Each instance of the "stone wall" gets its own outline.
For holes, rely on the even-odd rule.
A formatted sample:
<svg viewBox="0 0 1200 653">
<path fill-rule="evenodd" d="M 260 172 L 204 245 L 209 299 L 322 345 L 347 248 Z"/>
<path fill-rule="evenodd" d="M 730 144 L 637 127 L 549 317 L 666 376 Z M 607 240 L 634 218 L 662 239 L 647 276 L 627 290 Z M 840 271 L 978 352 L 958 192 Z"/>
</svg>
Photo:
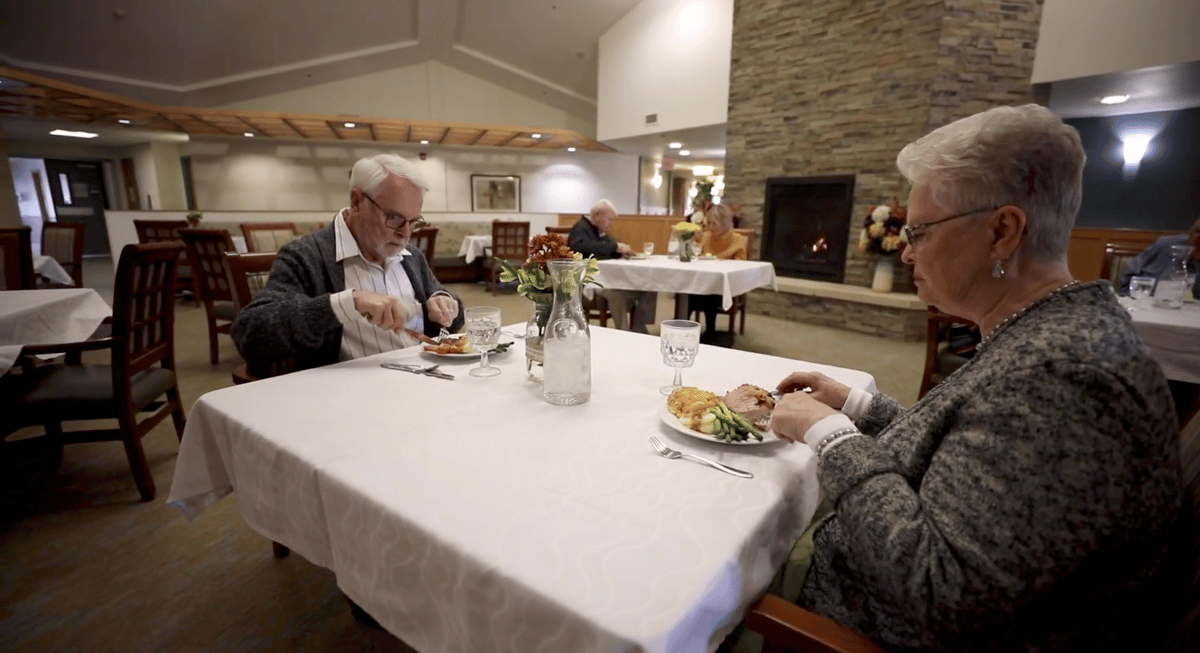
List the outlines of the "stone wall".
<svg viewBox="0 0 1200 653">
<path fill-rule="evenodd" d="M 927 336 L 927 312 L 857 302 L 836 298 L 761 290 L 754 290 L 748 299 L 747 305 L 750 312 L 778 318 L 843 329 L 896 340 L 911 341 L 924 341 Z"/>
<path fill-rule="evenodd" d="M 895 156 L 903 146 L 934 128 L 990 107 L 1035 101 L 1029 82 L 1042 8 L 1041 0 L 739 0 L 735 1 L 725 180 L 727 200 L 744 202 L 741 225 L 761 230 L 766 177 L 855 174 L 855 194 L 845 284 L 870 286 L 873 262 L 857 249 L 860 225 L 872 206 L 896 198 L 906 204 L 907 184 L 895 167 Z M 897 267 L 896 291 L 911 291 L 911 270 L 904 265 Z M 806 320 L 821 311 L 800 311 L 793 317 Z"/>
</svg>

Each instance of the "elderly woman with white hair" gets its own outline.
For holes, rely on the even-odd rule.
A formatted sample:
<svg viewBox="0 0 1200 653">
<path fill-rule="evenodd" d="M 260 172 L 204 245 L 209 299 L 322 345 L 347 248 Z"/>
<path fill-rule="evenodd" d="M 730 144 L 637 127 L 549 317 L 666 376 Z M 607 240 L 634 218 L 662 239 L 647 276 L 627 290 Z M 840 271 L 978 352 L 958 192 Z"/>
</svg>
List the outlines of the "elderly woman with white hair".
<svg viewBox="0 0 1200 653">
<path fill-rule="evenodd" d="M 1000 651 L 1144 650 L 1159 621 L 1175 617 L 1160 606 L 1175 604 L 1174 530 L 1181 510 L 1178 429 L 1166 381 L 1106 281 L 1074 282 L 1066 262 L 1067 243 L 1080 204 L 1084 155 L 1077 132 L 1043 107 L 995 108 L 942 127 L 902 149 L 896 164 L 912 185 L 904 260 L 911 265 L 920 299 L 979 325 L 984 338 L 975 357 L 911 408 L 904 409 L 888 396 L 850 389 L 816 372 L 795 372 L 778 385 L 784 392 L 770 423 L 779 436 L 809 444 L 818 456 L 820 482 L 832 512 L 812 528 L 812 563 L 799 585 L 798 603 L 854 629 L 892 650 Z"/>
</svg>

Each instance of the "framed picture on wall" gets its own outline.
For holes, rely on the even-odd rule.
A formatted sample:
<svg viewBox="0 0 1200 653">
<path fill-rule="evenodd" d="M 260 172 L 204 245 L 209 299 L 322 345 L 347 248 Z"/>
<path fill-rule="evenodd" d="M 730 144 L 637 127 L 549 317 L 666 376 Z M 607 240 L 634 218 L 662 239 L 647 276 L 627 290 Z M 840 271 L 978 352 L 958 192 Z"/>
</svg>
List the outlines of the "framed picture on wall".
<svg viewBox="0 0 1200 653">
<path fill-rule="evenodd" d="M 472 210 L 476 212 L 520 212 L 520 177 L 509 175 L 471 175 L 472 199 Z"/>
</svg>

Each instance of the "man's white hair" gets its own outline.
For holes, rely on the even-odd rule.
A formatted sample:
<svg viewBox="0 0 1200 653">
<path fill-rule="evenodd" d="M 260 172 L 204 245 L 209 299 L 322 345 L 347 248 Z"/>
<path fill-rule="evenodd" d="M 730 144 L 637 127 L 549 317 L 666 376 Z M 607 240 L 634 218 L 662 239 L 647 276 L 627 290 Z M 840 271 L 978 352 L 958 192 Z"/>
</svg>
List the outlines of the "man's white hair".
<svg viewBox="0 0 1200 653">
<path fill-rule="evenodd" d="M 1023 254 L 1047 260 L 1065 260 L 1071 231 L 1081 203 L 1083 167 L 1086 159 L 1078 133 L 1045 107 L 1031 104 L 1018 107 L 997 107 L 948 124 L 907 145 L 897 156 L 897 168 L 912 184 L 927 186 L 934 204 L 948 213 L 1011 205 L 1021 208 L 1027 216 L 1026 234 L 1021 246 Z"/>
<path fill-rule="evenodd" d="M 611 211 L 614 215 L 617 214 L 617 210 L 613 204 L 607 199 L 601 199 L 589 210 L 589 219 L 594 218 L 600 211 Z"/>
<path fill-rule="evenodd" d="M 395 154 L 380 154 L 359 159 L 353 166 L 350 177 L 350 190 L 357 189 L 372 196 L 378 188 L 386 179 L 390 175 L 394 175 L 412 182 L 423 194 L 429 191 L 429 185 L 413 163 Z"/>
</svg>

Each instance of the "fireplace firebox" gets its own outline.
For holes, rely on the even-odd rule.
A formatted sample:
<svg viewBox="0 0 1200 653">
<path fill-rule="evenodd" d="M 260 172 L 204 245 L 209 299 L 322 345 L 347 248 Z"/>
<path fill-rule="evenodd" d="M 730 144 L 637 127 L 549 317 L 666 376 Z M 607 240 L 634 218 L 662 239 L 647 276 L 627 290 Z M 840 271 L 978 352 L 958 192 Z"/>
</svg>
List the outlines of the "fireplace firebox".
<svg viewBox="0 0 1200 653">
<path fill-rule="evenodd" d="M 771 261 L 780 275 L 841 283 L 844 279 L 848 240 L 852 216 L 855 176 L 773 177 L 767 179 L 764 207 L 764 241 L 762 259 Z"/>
</svg>

